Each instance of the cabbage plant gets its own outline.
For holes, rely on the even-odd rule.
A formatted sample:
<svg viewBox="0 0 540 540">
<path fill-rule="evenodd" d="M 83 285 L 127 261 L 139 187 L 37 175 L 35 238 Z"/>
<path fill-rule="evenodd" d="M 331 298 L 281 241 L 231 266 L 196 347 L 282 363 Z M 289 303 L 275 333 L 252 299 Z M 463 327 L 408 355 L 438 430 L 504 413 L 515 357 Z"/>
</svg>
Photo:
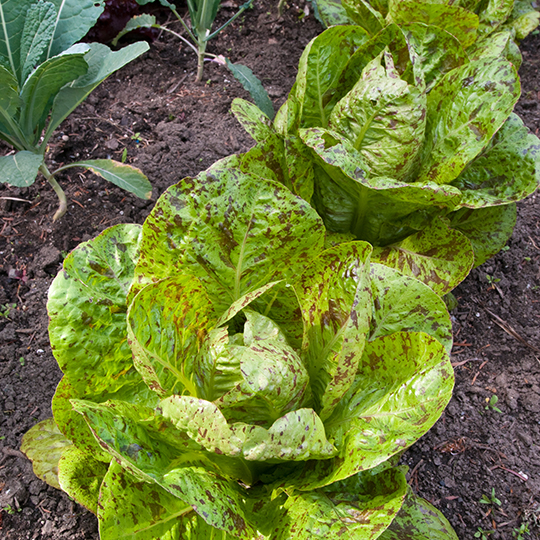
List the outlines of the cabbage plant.
<svg viewBox="0 0 540 540">
<path fill-rule="evenodd" d="M 408 491 L 403 469 L 395 465 L 400 453 L 431 428 L 450 399 L 454 379 L 449 357 L 452 341 L 450 318 L 441 298 L 419 281 L 370 260 L 372 246 L 358 241 L 333 244 L 313 207 L 279 183 L 254 173 L 242 173 L 226 159 L 195 178 L 186 178 L 163 195 L 143 225 L 118 225 L 80 246 L 67 257 L 49 292 L 50 341 L 63 375 L 53 400 L 53 418 L 42 422 L 25 435 L 22 448 L 33 461 L 35 472 L 98 515 L 101 540 L 140 539 L 306 539 L 320 538 L 389 539 L 457 538 L 446 520 L 432 507 Z"/>
<path fill-rule="evenodd" d="M 515 202 L 534 192 L 540 182 L 540 142 L 512 111 L 521 91 L 516 68 L 502 54 L 489 54 L 470 61 L 462 50 L 458 55 L 443 45 L 448 41 L 460 46 L 456 39 L 427 24 L 417 25 L 413 34 L 391 24 L 371 38 L 360 26 L 338 26 L 330 28 L 310 42 L 301 57 L 296 82 L 272 124 L 256 107 L 237 99 L 233 104 L 235 115 L 259 144 L 239 160 L 245 169 L 259 167 L 316 207 L 328 230 L 341 236 L 341 240 L 359 239 L 370 242 L 374 247 L 372 259 L 396 268 L 427 283 L 441 295 L 451 291 L 472 269 L 499 251 L 512 233 L 516 215 Z"/>
<path fill-rule="evenodd" d="M 40 172 L 46 178 L 58 196 L 59 207 L 52 220 L 59 219 L 67 210 L 66 195 L 54 176 L 71 167 L 84 167 L 142 198 L 150 198 L 152 189 L 147 177 L 138 169 L 109 159 L 85 160 L 66 164 L 50 172 L 45 159 L 50 138 L 67 116 L 108 76 L 146 51 L 149 46 L 145 43 L 136 43 L 116 52 L 99 43 L 77 44 L 94 24 L 105 7 L 103 0 L 0 0 L 0 138 L 13 146 L 15 152 L 0 158 L 0 181 L 19 187 L 31 186 Z"/>
</svg>

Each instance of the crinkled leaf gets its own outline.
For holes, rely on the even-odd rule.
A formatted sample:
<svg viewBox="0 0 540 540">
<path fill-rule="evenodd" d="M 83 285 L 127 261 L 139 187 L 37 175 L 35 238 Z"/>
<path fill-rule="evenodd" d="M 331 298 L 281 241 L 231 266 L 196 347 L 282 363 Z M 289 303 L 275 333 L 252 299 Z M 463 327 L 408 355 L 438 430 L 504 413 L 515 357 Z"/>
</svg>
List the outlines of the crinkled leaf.
<svg viewBox="0 0 540 540">
<path fill-rule="evenodd" d="M 137 271 L 137 284 L 131 292 L 131 296 L 146 283 L 181 273 L 191 273 L 200 279 L 218 315 L 223 314 L 235 301 L 269 283 L 295 274 L 299 264 L 303 265 L 320 251 L 324 240 L 324 226 L 312 208 L 281 185 L 237 170 L 225 168 L 208 170 L 195 179 L 187 178 L 171 188 L 161 197 L 145 223 L 141 256 Z"/>
<path fill-rule="evenodd" d="M 21 450 L 32 462 L 34 474 L 53 487 L 60 489 L 58 478 L 58 464 L 63 451 L 67 448 L 72 446 L 72 442 L 66 439 L 64 435 L 60 432 L 53 418 L 48 418 L 33 426 L 23 437 L 21 445 Z"/>
<path fill-rule="evenodd" d="M 28 151 L 21 151 L 11 155 L 0 157 L 0 182 L 4 182 L 17 187 L 27 187 L 33 184 L 39 171 L 39 167 L 43 164 L 43 155 Z"/>
<path fill-rule="evenodd" d="M 313 260 L 310 266 L 294 285 L 301 306 L 304 325 L 303 355 L 308 369 L 317 410 L 324 420 L 328 417 L 353 382 L 369 330 L 371 315 L 371 291 L 369 275 L 369 259 L 371 252 L 371 245 L 363 242 L 351 242 L 329 249 Z"/>
<path fill-rule="evenodd" d="M 366 472 L 318 490 L 307 492 L 298 492 L 291 494 L 279 512 L 274 525 L 272 538 L 292 538 L 300 540 L 311 540 L 315 538 L 339 539 L 341 538 L 371 540 L 379 538 L 381 531 L 387 527 L 400 509 L 406 492 L 407 486 L 404 474 L 398 469 L 388 469 L 377 474 Z"/>
<path fill-rule="evenodd" d="M 371 263 L 371 285 L 373 292 L 373 316 L 369 338 L 371 340 L 400 331 L 424 332 L 437 339 L 445 348 L 449 355 L 452 348 L 452 327 L 449 315 L 443 300 L 426 285 L 416 279 L 406 276 L 387 266 Z"/>
<path fill-rule="evenodd" d="M 389 7 L 389 16 L 390 20 L 399 25 L 416 22 L 422 23 L 442 28 L 454 35 L 461 43 L 464 49 L 473 44 L 476 40 L 479 21 L 477 15 L 467 10 L 455 5 L 449 5 L 445 3 L 432 3 L 424 1 L 412 0 L 402 0 L 398 2 L 390 2 Z"/>
<path fill-rule="evenodd" d="M 225 59 L 226 65 L 233 75 L 246 91 L 250 94 L 258 108 L 270 119 L 274 119 L 275 113 L 272 102 L 269 97 L 267 92 L 262 85 L 261 81 L 255 76 L 250 68 L 241 64 L 234 64 L 227 58 Z M 220 5 L 217 1 L 215 5 Z"/>
<path fill-rule="evenodd" d="M 494 137 L 491 146 L 480 156 L 461 174 L 453 184 L 462 191 L 463 195 L 461 205 L 471 208 L 478 208 L 497 205 L 506 204 L 520 200 L 534 192 L 540 184 L 540 140 L 528 131 L 522 120 L 515 113 L 511 115 Z"/>
<path fill-rule="evenodd" d="M 480 58 L 446 74 L 428 95 L 428 109 L 426 131 L 426 143 L 423 150 L 422 165 L 418 180 L 423 181 L 430 180 L 440 184 L 450 184 L 472 160 L 486 147 L 493 136 L 504 123 L 512 111 L 520 92 L 519 78 L 515 69 L 508 61 L 500 57 Z"/>
<path fill-rule="evenodd" d="M 74 400 L 73 405 L 85 418 L 103 447 L 129 472 L 135 475 L 137 479 L 156 483 L 173 495 L 189 504 L 208 524 L 244 539 L 250 539 L 255 533 L 246 519 L 242 499 L 243 491 L 237 482 L 220 477 L 210 468 L 207 460 L 202 461 L 202 455 L 192 452 L 177 460 L 178 452 L 175 448 L 161 440 L 156 439 L 141 423 L 129 418 L 124 407 L 118 408 Z"/>
<path fill-rule="evenodd" d="M 79 245 L 64 261 L 64 271 L 60 272 L 53 282 L 49 291 L 48 312 L 50 318 L 49 335 L 53 352 L 65 376 L 58 388 L 53 403 L 55 417 L 62 431 L 78 444 L 89 436 L 91 440 L 88 444 L 95 444 L 80 416 L 71 412 L 69 399 L 79 397 L 103 401 L 120 392 L 124 399 L 143 401 L 149 397 L 141 377 L 133 365 L 132 354 L 127 341 L 126 306 L 126 295 L 132 281 L 135 263 L 138 258 L 141 229 L 140 225 L 118 225 L 109 229 L 91 241 Z"/>
<path fill-rule="evenodd" d="M 149 387 L 162 397 L 176 393 L 188 392 L 191 396 L 197 394 L 194 383 L 193 360 L 200 348 L 207 331 L 215 324 L 216 318 L 211 304 L 199 280 L 189 275 L 179 275 L 147 286 L 132 301 L 127 316 L 127 332 L 133 355 L 133 363 Z"/>
<path fill-rule="evenodd" d="M 331 110 L 328 109 L 328 104 L 335 90 L 335 86 L 343 68 L 358 46 L 367 41 L 369 37 L 360 26 L 338 26 L 330 28 L 312 40 L 305 49 L 300 59 L 297 77 L 294 89 L 294 95 L 300 103 L 302 123 L 303 127 L 319 126 L 326 127 Z"/>
<path fill-rule="evenodd" d="M 27 78 L 21 91 L 22 105 L 19 123 L 21 130 L 29 141 L 33 144 L 37 144 L 56 96 L 62 87 L 88 71 L 88 64 L 83 57 L 90 47 L 84 43 L 74 46 L 64 53 L 48 60 L 42 64 Z"/>
<path fill-rule="evenodd" d="M 51 2 L 40 2 L 32 4 L 26 14 L 24 24 L 21 40 L 20 59 L 19 63 L 21 67 L 20 79 L 23 83 L 32 70 L 44 60 L 47 54 L 49 45 L 55 31 L 55 25 L 57 14 L 55 7 Z"/>
<path fill-rule="evenodd" d="M 391 524 L 378 539 L 382 540 L 459 540 L 451 525 L 441 512 L 423 498 L 417 496 L 409 489 L 403 505 L 395 518 Z"/>
<path fill-rule="evenodd" d="M 156 484 L 139 481 L 113 461 L 102 483 L 98 512 L 100 540 L 117 540 L 129 538 L 135 540 L 187 540 L 193 536 L 185 536 L 182 524 L 183 519 L 191 517 L 192 507 Z"/>
<path fill-rule="evenodd" d="M 120 31 L 112 41 L 111 46 L 116 47 L 119 40 L 125 35 L 134 30 L 142 28 L 150 28 L 157 25 L 156 21 L 156 17 L 147 13 L 142 13 L 144 14 L 134 16 L 127 22 L 125 27 Z"/>
<path fill-rule="evenodd" d="M 409 43 L 414 49 L 419 61 L 415 63 L 414 68 L 422 73 L 426 87 L 426 91 L 430 90 L 446 73 L 468 62 L 468 57 L 458 39 L 443 28 L 422 23 L 403 24 L 402 29 L 406 36 Z"/>
<path fill-rule="evenodd" d="M 509 26 L 515 33 L 516 39 L 521 40 L 528 36 L 531 32 L 537 28 L 540 22 L 540 13 L 533 4 L 532 0 L 515 0 L 514 4 L 514 8 L 508 22 Z"/>
<path fill-rule="evenodd" d="M 230 345 L 230 354 L 239 359 L 243 381 L 219 398 L 215 402 L 227 418 L 238 421 L 248 421 L 252 423 L 271 423 L 290 411 L 301 407 L 309 397 L 309 375 L 302 361 L 294 349 L 288 345 L 285 337 L 277 325 L 269 318 L 252 311 L 245 311 L 247 320 L 244 326 L 244 345 Z"/>
<path fill-rule="evenodd" d="M 19 96 L 19 91 L 18 83 L 14 75 L 4 66 L 0 65 L 0 86 L 1 90 L 0 97 L 0 111 L 2 115 L 1 119 L 5 122 L 4 118 L 13 117 L 21 104 L 21 100 Z"/>
<path fill-rule="evenodd" d="M 105 0 L 47 0 L 54 4 L 58 15 L 55 24 L 55 32 L 54 37 L 47 56 L 51 57 L 59 54 L 83 38 L 94 25 L 104 10 L 105 6 Z"/>
<path fill-rule="evenodd" d="M 246 424 L 233 424 L 232 428 L 236 436 L 243 439 L 242 455 L 248 461 L 304 461 L 311 459 L 327 459 L 334 456 L 337 452 L 333 445 L 326 439 L 324 424 L 318 415 L 312 409 L 302 408 L 288 413 L 276 420 L 268 430 L 258 426 L 250 426 Z"/>
<path fill-rule="evenodd" d="M 426 96 L 416 88 L 409 85 L 404 81 L 389 74 L 383 73 L 373 76 L 365 75 L 345 97 L 334 107 L 328 123 L 329 128 L 345 136 L 356 150 L 361 154 L 369 168 L 371 175 L 393 178 L 398 181 L 407 177 L 415 164 L 415 158 L 422 145 L 425 130 Z"/>
<path fill-rule="evenodd" d="M 92 455 L 80 450 L 74 446 L 66 448 L 63 452 L 58 465 L 59 471 L 58 476 L 61 489 L 65 492 L 72 498 L 92 512 L 96 515 L 98 508 L 98 498 L 102 482 L 108 469 L 108 464 L 102 462 L 95 459 Z"/>
<path fill-rule="evenodd" d="M 435 292 L 441 296 L 449 292 L 459 284 L 469 273 L 473 266 L 474 260 L 474 253 L 470 242 L 464 234 L 450 228 L 441 219 L 436 219 L 426 228 L 406 238 L 400 242 L 386 247 L 378 247 L 374 248 L 372 260 L 398 270 L 404 274 L 418 279 L 432 288 Z"/>
<path fill-rule="evenodd" d="M 88 71 L 83 75 L 61 89 L 55 97 L 48 126 L 44 136 L 45 142 L 49 139 L 53 132 L 70 113 L 106 78 L 111 74 L 142 54 L 150 48 L 146 42 L 136 42 L 118 51 L 111 51 L 107 46 L 97 43 L 90 44 L 90 49 L 85 55 L 84 59 L 88 65 Z"/>
<path fill-rule="evenodd" d="M 119 187 L 143 199 L 150 199 L 152 194 L 152 187 L 146 176 L 138 168 L 109 159 L 96 159 L 94 160 L 88 160 L 70 163 L 68 167 L 82 167 L 90 169 L 91 171 Z"/>
<path fill-rule="evenodd" d="M 477 209 L 473 210 L 465 208 L 449 214 L 450 225 L 465 235 L 471 243 L 474 251 L 474 267 L 479 266 L 500 251 L 506 244 L 512 235 L 516 220 L 516 204 L 511 204 Z"/>
</svg>

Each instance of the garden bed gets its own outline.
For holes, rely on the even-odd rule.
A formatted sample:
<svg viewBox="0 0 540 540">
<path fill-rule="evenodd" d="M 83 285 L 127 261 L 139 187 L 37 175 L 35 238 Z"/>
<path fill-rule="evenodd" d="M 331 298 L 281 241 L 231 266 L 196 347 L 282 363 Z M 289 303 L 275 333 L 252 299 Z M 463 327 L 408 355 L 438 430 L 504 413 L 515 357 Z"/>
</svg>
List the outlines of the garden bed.
<svg viewBox="0 0 540 540">
<path fill-rule="evenodd" d="M 71 170 L 58 178 L 69 198 L 68 213 L 56 223 L 51 222 L 58 201 L 43 179 L 27 190 L 0 186 L 0 234 L 0 526 L 2 539 L 98 539 L 96 517 L 35 477 L 30 464 L 18 451 L 22 435 L 35 423 L 51 416 L 50 401 L 61 375 L 50 350 L 45 306 L 48 288 L 68 251 L 115 223 L 142 223 L 160 194 L 183 177 L 196 174 L 222 157 L 249 149 L 253 142 L 229 112 L 233 97 L 249 97 L 224 68 L 209 63 L 203 84 L 195 84 L 196 59 L 190 50 L 171 37 L 160 36 L 149 52 L 109 78 L 71 115 L 51 141 L 50 157 L 59 163 L 85 158 L 121 158 L 127 148 L 126 161 L 144 170 L 154 187 L 152 201 L 141 201 L 87 172 Z M 510 539 L 523 522 L 528 524 L 530 538 L 540 539 L 540 209 L 536 195 L 518 205 L 518 222 L 508 248 L 473 272 L 455 292 L 460 304 L 452 313 L 455 341 L 452 358 L 456 371 L 456 387 L 452 401 L 435 427 L 404 455 L 402 461 L 410 467 L 409 480 L 414 490 L 446 514 L 461 540 L 472 539 L 479 528 L 492 532 L 491 539 Z M 281 20 L 277 18 L 277 4 L 260 1 L 210 44 L 210 52 L 221 53 L 250 67 L 262 81 L 277 108 L 284 101 L 294 81 L 301 51 L 322 29 L 305 4 L 290 4 Z M 516 111 L 536 135 L 540 127 L 540 34 L 523 42 L 524 63 L 521 70 L 523 93 Z M 479 504 L 482 495 L 491 496 L 492 489 L 502 505 Z M 225 2 L 224 16 L 234 12 L 233 2 Z"/>
</svg>

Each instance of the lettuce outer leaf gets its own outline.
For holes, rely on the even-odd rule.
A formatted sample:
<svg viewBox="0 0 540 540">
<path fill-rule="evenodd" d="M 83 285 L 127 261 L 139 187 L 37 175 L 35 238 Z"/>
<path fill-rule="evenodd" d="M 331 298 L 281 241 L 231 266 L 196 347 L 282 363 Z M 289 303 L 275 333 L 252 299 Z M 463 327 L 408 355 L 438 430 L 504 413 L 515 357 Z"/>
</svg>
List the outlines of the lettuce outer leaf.
<svg viewBox="0 0 540 540">
<path fill-rule="evenodd" d="M 443 514 L 432 505 L 422 498 L 417 496 L 409 489 L 403 505 L 391 524 L 383 533 L 379 538 L 382 540 L 458 540 L 457 536 L 450 524 Z"/>
<path fill-rule="evenodd" d="M 506 244 L 512 235 L 517 215 L 516 204 L 511 204 L 477 209 L 473 210 L 465 208 L 449 214 L 450 225 L 468 238 L 472 245 L 474 253 L 474 267 L 481 265 L 501 250 Z"/>
<path fill-rule="evenodd" d="M 126 338 L 127 334 L 126 314 L 127 310 L 126 296 L 132 281 L 135 263 L 139 255 L 141 229 L 140 225 L 117 225 L 107 230 L 91 241 L 80 244 L 64 261 L 64 270 L 57 275 L 50 288 L 47 307 L 50 318 L 49 333 L 52 348 L 60 368 L 64 374 L 53 399 L 53 413 L 60 429 L 68 438 L 91 453 L 100 454 L 106 460 L 82 418 L 71 410 L 70 398 L 80 398 L 105 401 L 115 395 L 117 399 L 140 402 L 152 401 L 151 394 L 133 365 L 131 350 Z"/>
<path fill-rule="evenodd" d="M 310 540 L 314 538 L 373 540 L 380 537 L 380 533 L 389 525 L 401 506 L 407 489 L 405 477 L 400 469 L 387 469 L 376 473 L 366 472 L 318 490 L 292 493 L 284 504 L 275 521 L 271 538 L 292 538 L 302 540 Z"/>
<path fill-rule="evenodd" d="M 418 280 L 402 274 L 395 269 L 379 264 L 371 263 L 371 284 L 373 295 L 374 308 L 369 339 L 371 341 L 381 336 L 390 335 L 405 329 L 417 332 L 425 332 L 439 341 L 444 347 L 447 353 L 451 352 L 453 341 L 451 320 L 444 301 L 425 284 Z"/>
<path fill-rule="evenodd" d="M 58 477 L 58 463 L 64 450 L 73 446 L 71 442 L 60 432 L 53 418 L 47 418 L 32 427 L 23 437 L 21 445 L 21 450 L 32 462 L 34 474 L 51 486 L 60 489 Z"/>
<path fill-rule="evenodd" d="M 98 507 L 98 500 L 102 483 L 109 466 L 101 461 L 95 459 L 94 456 L 78 449 L 74 445 L 66 448 L 63 452 L 59 462 L 59 482 L 61 489 L 74 499 L 93 513 L 97 515 Z"/>
<path fill-rule="evenodd" d="M 540 140 L 535 135 L 531 134 L 518 116 L 513 112 L 502 127 L 496 134 L 487 150 L 469 165 L 466 170 L 452 183 L 463 192 L 463 199 L 459 205 L 475 209 L 490 206 L 494 206 L 519 201 L 534 192 L 540 185 Z"/>
<path fill-rule="evenodd" d="M 148 483 L 139 481 L 122 468 L 118 463 L 112 461 L 101 487 L 98 511 L 100 539 L 105 540 L 122 540 L 126 539 L 143 540 L 179 540 L 189 537 L 183 535 L 182 525 L 183 519 L 193 514 L 192 507 L 154 483 Z"/>
<path fill-rule="evenodd" d="M 403 273 L 419 280 L 431 287 L 435 292 L 441 296 L 453 290 L 459 283 L 465 279 L 472 269 L 474 261 L 474 254 L 472 246 L 467 237 L 457 230 L 450 228 L 446 222 L 441 219 L 435 219 L 429 226 L 397 243 L 386 247 L 374 247 L 373 260 L 396 269 Z"/>
<path fill-rule="evenodd" d="M 273 281 L 285 278 L 296 272 L 297 265 L 310 260 L 321 251 L 324 241 L 324 225 L 310 206 L 277 183 L 225 167 L 211 169 L 195 179 L 187 178 L 168 190 L 159 200 L 144 226 L 140 258 L 136 270 L 136 281 L 130 292 L 130 299 L 147 283 L 188 272 L 199 278 L 219 316 L 228 310 L 232 304 L 243 296 Z"/>
</svg>

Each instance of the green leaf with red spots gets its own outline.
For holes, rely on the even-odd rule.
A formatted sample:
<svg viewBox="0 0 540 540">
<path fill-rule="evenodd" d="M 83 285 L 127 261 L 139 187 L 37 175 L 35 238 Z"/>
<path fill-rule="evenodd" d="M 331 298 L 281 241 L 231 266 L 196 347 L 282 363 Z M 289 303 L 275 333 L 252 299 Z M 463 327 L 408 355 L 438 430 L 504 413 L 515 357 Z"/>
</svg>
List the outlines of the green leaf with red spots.
<svg viewBox="0 0 540 540">
<path fill-rule="evenodd" d="M 353 382 L 369 331 L 371 315 L 371 292 L 369 272 L 370 268 L 369 261 L 372 246 L 363 242 L 352 242 L 343 244 L 323 252 L 302 275 L 294 287 L 300 302 L 304 324 L 303 356 L 309 372 L 311 387 L 313 391 L 316 409 L 325 421 Z"/>
<path fill-rule="evenodd" d="M 299 265 L 307 264 L 322 248 L 324 241 L 324 228 L 314 209 L 279 184 L 252 174 L 245 174 L 234 168 L 211 169 L 195 178 L 187 178 L 169 189 L 160 199 L 145 223 L 139 262 L 136 269 L 136 281 L 130 292 L 130 299 L 146 284 L 180 274 L 190 274 L 199 278 L 218 315 L 222 315 L 241 297 L 273 282 L 295 274 Z"/>
<path fill-rule="evenodd" d="M 417 180 L 421 182 L 432 181 L 438 184 L 448 184 L 454 181 L 469 163 L 487 147 L 490 141 L 508 118 L 520 94 L 520 84 L 516 69 L 503 57 L 486 57 L 469 63 L 448 73 L 429 93 L 425 144 L 422 153 L 422 163 Z"/>
<path fill-rule="evenodd" d="M 434 221 L 426 228 L 390 246 L 374 248 L 373 261 L 378 262 L 398 270 L 404 274 L 415 278 L 426 284 L 441 296 L 451 291 L 468 275 L 474 264 L 474 253 L 471 243 L 467 237 L 457 230 L 450 228 L 445 221 L 439 219 Z"/>
</svg>

